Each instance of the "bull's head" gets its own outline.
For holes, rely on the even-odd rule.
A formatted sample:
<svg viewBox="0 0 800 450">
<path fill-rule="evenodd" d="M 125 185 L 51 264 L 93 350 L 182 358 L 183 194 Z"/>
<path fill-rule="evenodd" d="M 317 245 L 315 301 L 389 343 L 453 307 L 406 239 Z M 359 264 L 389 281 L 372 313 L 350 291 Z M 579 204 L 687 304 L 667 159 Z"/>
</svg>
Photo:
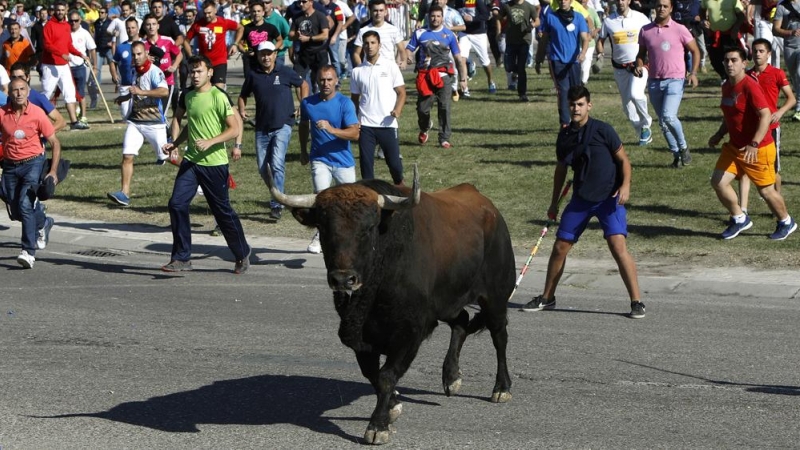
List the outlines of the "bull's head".
<svg viewBox="0 0 800 450">
<path fill-rule="evenodd" d="M 419 203 L 421 195 L 418 168 L 414 165 L 413 185 L 409 196 L 401 196 L 378 192 L 366 183 L 356 183 L 332 187 L 317 194 L 303 195 L 286 195 L 275 188 L 270 176 L 266 177 L 273 199 L 290 208 L 294 217 L 303 225 L 315 227 L 319 230 L 320 241 L 328 273 L 328 285 L 335 291 L 350 292 L 358 290 L 364 282 L 363 276 L 373 267 L 380 234 L 386 231 L 387 222 L 396 211 L 411 208 Z M 268 167 L 267 174 L 272 174 Z"/>
</svg>

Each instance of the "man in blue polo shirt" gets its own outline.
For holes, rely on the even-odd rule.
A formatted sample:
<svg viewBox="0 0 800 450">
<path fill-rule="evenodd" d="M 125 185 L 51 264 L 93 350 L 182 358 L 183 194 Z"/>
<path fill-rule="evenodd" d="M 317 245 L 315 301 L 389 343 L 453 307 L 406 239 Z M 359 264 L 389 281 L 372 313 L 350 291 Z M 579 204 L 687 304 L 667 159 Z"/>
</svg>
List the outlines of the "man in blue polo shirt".
<svg viewBox="0 0 800 450">
<path fill-rule="evenodd" d="M 112 81 L 116 84 L 120 97 L 128 94 L 128 87 L 135 83 L 135 69 L 132 54 L 132 44 L 139 40 L 139 23 L 135 17 L 129 17 L 125 22 L 126 30 L 128 34 L 128 40 L 117 45 L 110 67 Z M 120 103 L 120 108 L 122 117 L 127 117 L 130 110 L 130 101 Z"/>
<path fill-rule="evenodd" d="M 546 48 L 551 67 L 551 73 L 555 81 L 558 93 L 558 107 L 560 124 L 562 128 L 569 126 L 571 119 L 567 94 L 571 87 L 581 85 L 581 64 L 584 60 L 589 47 L 589 28 L 583 15 L 574 10 L 571 5 L 572 0 L 559 0 L 557 10 L 549 9 L 542 22 L 542 35 L 536 57 L 537 65 L 544 61 L 544 49 Z"/>
<path fill-rule="evenodd" d="M 299 102 L 308 96 L 309 86 L 292 68 L 276 65 L 276 58 L 278 54 L 275 44 L 266 40 L 258 45 L 257 56 L 259 67 L 255 67 L 247 75 L 238 100 L 238 108 L 243 120 L 247 120 L 246 109 L 247 98 L 252 94 L 256 103 L 256 127 L 255 137 L 257 161 L 260 174 L 266 181 L 268 176 L 266 163 L 269 163 L 276 188 L 283 193 L 285 174 L 285 159 L 291 137 L 295 110 L 292 95 L 293 86 Z M 270 218 L 276 221 L 281 218 L 281 205 L 273 199 L 270 203 Z"/>
<path fill-rule="evenodd" d="M 336 87 L 339 81 L 335 69 L 331 64 L 320 67 L 318 79 L 319 93 L 307 97 L 301 101 L 301 122 L 299 126 L 299 138 L 301 150 L 301 164 L 305 165 L 311 162 L 312 183 L 315 194 L 329 187 L 334 180 L 339 184 L 352 183 L 356 181 L 355 163 L 349 141 L 358 140 L 360 134 L 359 123 L 354 104 L 351 100 L 336 91 Z M 307 250 L 312 253 L 321 253 L 321 248 L 317 232 Z M 308 149 L 309 135 L 311 139 L 311 152 L 309 158 Z"/>
</svg>

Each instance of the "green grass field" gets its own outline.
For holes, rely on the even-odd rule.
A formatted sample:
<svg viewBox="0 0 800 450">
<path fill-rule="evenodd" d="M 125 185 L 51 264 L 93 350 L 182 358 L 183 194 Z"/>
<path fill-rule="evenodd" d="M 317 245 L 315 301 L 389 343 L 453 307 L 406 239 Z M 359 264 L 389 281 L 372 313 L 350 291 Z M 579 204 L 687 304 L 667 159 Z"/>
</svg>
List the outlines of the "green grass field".
<svg viewBox="0 0 800 450">
<path fill-rule="evenodd" d="M 709 136 L 715 132 L 720 121 L 719 84 L 714 74 L 702 75 L 700 88 L 687 89 L 679 114 L 694 158 L 692 166 L 677 170 L 669 167 L 672 158 L 654 120 L 654 142 L 646 147 L 638 147 L 638 138 L 622 113 L 615 85 L 609 67 L 588 82 L 593 98 L 593 117 L 612 123 L 624 141 L 633 166 L 632 194 L 629 207 L 629 247 L 637 259 L 674 262 L 694 266 L 744 265 L 767 268 L 800 266 L 800 232 L 781 242 L 772 242 L 765 237 L 774 230 L 775 222 L 755 191 L 751 192 L 750 213 L 756 225 L 731 242 L 718 239 L 728 217 L 708 183 L 718 152 L 705 146 Z M 418 163 L 423 191 L 434 191 L 465 182 L 474 184 L 495 203 L 508 221 L 516 251 L 526 253 L 538 237 L 544 223 L 551 195 L 558 121 L 555 96 L 550 80 L 544 75 L 529 74 L 529 104 L 518 103 L 516 92 L 506 90 L 505 74 L 496 70 L 499 92 L 489 96 L 482 72 L 470 84 L 472 96 L 453 105 L 453 148 L 446 150 L 436 147 L 435 133 L 427 145 L 418 146 L 415 108 L 416 94 L 411 73 L 406 74 L 409 98 L 401 119 L 401 149 L 408 174 L 413 163 Z M 65 157 L 73 161 L 69 179 L 59 187 L 57 199 L 48 202 L 52 213 L 124 223 L 143 223 L 168 226 L 167 204 L 176 170 L 172 165 L 155 166 L 155 156 L 147 146 L 142 149 L 135 168 L 131 208 L 120 208 L 107 201 L 106 192 L 119 190 L 119 167 L 124 124 L 110 125 L 103 110 L 91 111 L 92 131 L 60 132 Z M 248 234 L 310 238 L 311 233 L 286 214 L 278 224 L 267 220 L 269 193 L 257 172 L 254 151 L 254 131 L 245 125 L 244 158 L 230 167 L 239 187 L 230 194 Z M 784 194 L 790 213 L 800 215 L 799 193 L 800 157 L 797 146 L 800 124 L 784 121 L 782 158 Z M 309 169 L 300 165 L 296 129 L 287 159 L 287 194 L 311 193 Z M 581 257 L 608 256 L 599 227 L 593 224 L 573 251 Z M 213 220 L 202 199 L 195 199 L 192 215 L 197 231 L 209 231 Z M 376 161 L 376 177 L 390 179 L 384 161 Z M 550 235 L 544 245 L 546 252 L 553 240 Z M 231 93 L 238 94 L 238 87 L 232 86 Z M 345 81 L 343 92 L 350 95 Z"/>
</svg>

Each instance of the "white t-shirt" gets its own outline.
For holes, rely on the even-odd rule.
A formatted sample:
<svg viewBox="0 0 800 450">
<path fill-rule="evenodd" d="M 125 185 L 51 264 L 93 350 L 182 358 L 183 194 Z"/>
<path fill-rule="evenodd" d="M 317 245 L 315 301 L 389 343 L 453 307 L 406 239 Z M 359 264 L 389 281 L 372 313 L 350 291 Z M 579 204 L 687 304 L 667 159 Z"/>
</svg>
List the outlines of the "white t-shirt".
<svg viewBox="0 0 800 450">
<path fill-rule="evenodd" d="M 405 84 L 401 71 L 394 61 L 380 56 L 376 64 L 371 64 L 366 60 L 359 66 L 353 69 L 350 87 L 352 94 L 359 94 L 359 123 L 363 126 L 371 127 L 398 128 L 398 123 L 396 118 L 389 115 L 395 106 L 397 95 L 394 89 Z"/>
<path fill-rule="evenodd" d="M 403 41 L 403 36 L 399 29 L 393 25 L 386 22 L 380 27 L 370 26 L 361 28 L 354 42 L 355 47 L 363 47 L 363 34 L 368 31 L 375 31 L 379 34 L 381 46 L 380 54 L 381 58 L 386 58 L 391 61 L 395 61 L 395 55 L 397 44 Z"/>
<path fill-rule="evenodd" d="M 650 20 L 643 14 L 635 10 L 629 9 L 627 17 L 618 14 L 614 14 L 604 19 L 599 38 L 604 39 L 610 36 L 612 43 L 612 57 L 613 61 L 619 64 L 627 64 L 635 61 L 640 48 L 639 43 L 639 37 L 641 28 L 650 23 Z"/>
<path fill-rule="evenodd" d="M 124 18 L 119 17 L 119 18 L 114 19 L 108 27 L 107 32 L 113 36 L 115 36 L 117 46 L 127 41 L 129 37 L 127 32 L 125 23 L 128 17 Z M 138 25 L 137 29 L 141 29 L 142 20 L 137 18 Z"/>
<path fill-rule="evenodd" d="M 88 56 L 88 51 L 93 50 L 97 48 L 94 40 L 89 32 L 80 26 L 77 31 L 72 31 L 71 33 L 73 46 L 81 53 Z M 69 67 L 77 67 L 84 64 L 83 58 L 70 54 Z"/>
<path fill-rule="evenodd" d="M 353 12 L 346 2 L 340 0 L 336 0 L 335 3 L 342 11 L 345 21 L 346 22 L 352 15 L 353 17 Z M 347 42 L 347 30 L 344 26 L 338 38 L 345 40 L 342 42 Z"/>
<path fill-rule="evenodd" d="M 0 86 L 5 86 L 9 84 L 10 82 L 10 78 L 5 68 L 1 65 L 0 66 Z"/>
</svg>

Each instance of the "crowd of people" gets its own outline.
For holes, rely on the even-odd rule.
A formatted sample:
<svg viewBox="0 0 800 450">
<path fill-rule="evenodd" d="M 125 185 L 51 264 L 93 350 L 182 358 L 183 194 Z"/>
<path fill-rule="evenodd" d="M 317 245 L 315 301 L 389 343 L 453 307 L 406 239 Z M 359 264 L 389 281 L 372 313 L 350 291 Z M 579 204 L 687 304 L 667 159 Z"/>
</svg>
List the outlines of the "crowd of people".
<svg viewBox="0 0 800 450">
<path fill-rule="evenodd" d="M 795 94 L 800 77 L 800 15 L 789 0 L 777 3 L 734 0 L 616 0 L 607 4 L 599 0 L 539 0 L 429 0 L 401 5 L 404 13 L 397 21 L 398 3 L 385 1 L 301 0 L 277 6 L 272 0 L 254 0 L 248 4 L 217 2 L 114 1 L 37 6 L 32 18 L 17 4 L 12 12 L 0 1 L 7 18 L 0 84 L 11 95 L 3 113 L 20 119 L 20 111 L 36 110 L 36 128 L 22 134 L 0 116 L 5 152 L 3 186 L 11 217 L 23 222 L 23 247 L 18 262 L 32 268 L 36 249 L 44 249 L 53 223 L 32 193 L 45 164 L 43 143 L 54 149 L 47 176 L 52 178 L 59 159 L 57 129 L 86 130 L 85 111 L 96 106 L 102 66 L 107 64 L 118 96 L 114 101 L 128 125 L 122 142 L 121 189 L 107 194 L 116 205 L 130 206 L 134 160 L 146 140 L 152 148 L 158 165 L 173 164 L 179 167 L 169 208 L 174 240 L 171 262 L 162 268 L 167 271 L 191 270 L 191 235 L 188 228 L 188 202 L 202 192 L 236 260 L 235 273 L 247 271 L 250 250 L 229 199 L 228 141 L 234 141 L 229 158 L 239 160 L 244 122 L 254 125 L 258 171 L 282 192 L 285 179 L 285 158 L 296 122 L 302 163 L 310 165 L 314 191 L 358 179 L 351 141 L 358 142 L 360 179 L 373 178 L 376 154 L 385 159 L 395 185 L 405 184 L 397 127 L 407 98 L 402 70 L 414 68 L 418 142 L 426 145 L 433 125 L 432 108 L 437 103 L 438 146 L 452 148 L 452 103 L 471 96 L 468 85 L 479 63 L 485 72 L 488 94 L 497 93 L 496 70 L 504 68 L 507 87 L 528 102 L 526 68 L 540 72 L 545 63 L 558 96 L 559 162 L 553 190 L 556 201 L 569 165 L 575 170 L 576 195 L 587 203 L 570 205 L 569 227 L 559 232 L 549 285 L 527 310 L 552 308 L 559 267 L 593 215 L 599 218 L 634 302 L 639 302 L 634 263 L 625 249 L 625 203 L 630 191 L 629 163 L 614 129 L 588 118 L 592 98 L 585 86 L 609 55 L 623 110 L 643 147 L 654 141 L 648 98 L 672 157 L 671 168 L 691 165 L 692 156 L 678 115 L 684 88 L 698 86 L 698 73 L 710 65 L 722 81 L 721 126 L 708 140 L 712 147 L 728 136 L 712 176 L 712 187 L 732 218 L 720 237 L 731 240 L 753 225 L 746 211 L 751 182 L 773 212 L 778 225 L 769 238 L 782 241 L 798 228 L 780 194 L 780 121 L 784 116 L 800 120 Z M 239 52 L 244 60 L 245 81 L 236 102 L 227 97 L 228 60 Z M 17 78 L 28 80 L 31 67 L 41 74 L 42 94 L 26 85 L 26 99 Z M 69 123 L 52 106 L 58 97 L 64 97 Z M 272 201 L 268 217 L 281 220 L 281 205 Z M 350 99 L 338 91 L 344 78 L 350 78 Z M 319 239 L 315 234 L 307 251 L 320 253 Z M 247 115 L 248 97 L 255 101 L 255 120 Z M 644 316 L 644 305 L 631 305 L 637 316 Z M 731 187 L 734 179 L 740 182 L 740 195 Z M 780 69 L 782 52 L 789 77 Z M 756 67 L 745 70 L 751 53 Z M 602 186 L 602 196 L 586 186 Z"/>
</svg>

